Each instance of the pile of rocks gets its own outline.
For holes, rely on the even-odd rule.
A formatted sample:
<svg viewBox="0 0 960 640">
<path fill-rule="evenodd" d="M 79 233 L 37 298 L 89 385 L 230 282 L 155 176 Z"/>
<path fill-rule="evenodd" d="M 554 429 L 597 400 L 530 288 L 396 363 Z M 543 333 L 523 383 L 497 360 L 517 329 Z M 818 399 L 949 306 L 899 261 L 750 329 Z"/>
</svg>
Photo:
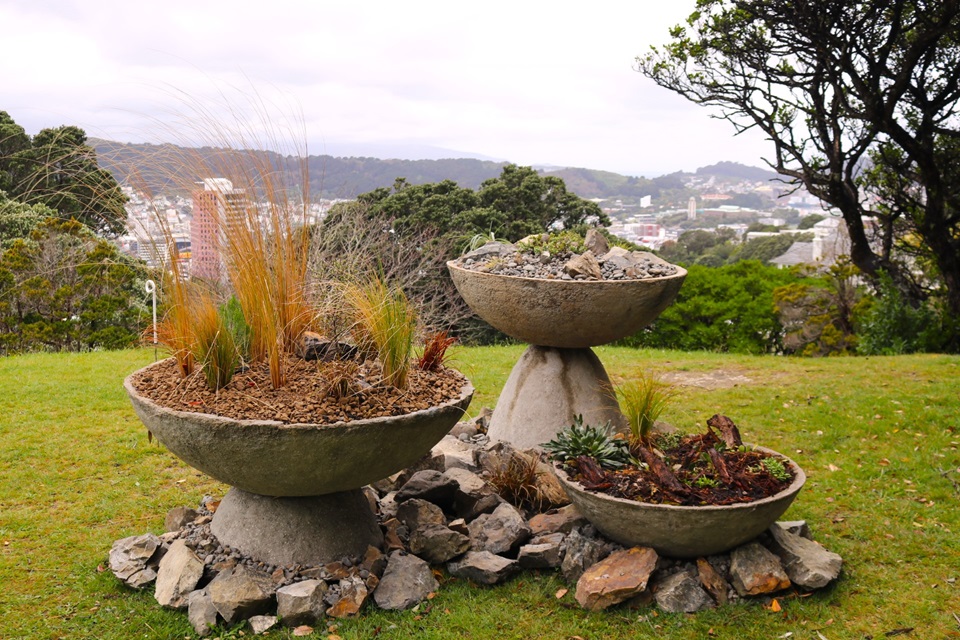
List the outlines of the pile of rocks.
<svg viewBox="0 0 960 640">
<path fill-rule="evenodd" d="M 514 456 L 536 461 L 537 452 L 518 452 L 502 442 L 491 442 L 471 424 L 461 423 L 414 467 L 365 489 L 385 536 L 385 550 L 370 547 L 363 557 L 347 558 L 322 566 L 271 566 L 222 546 L 210 532 L 210 521 L 218 503 L 206 498 L 198 510 L 179 507 L 168 514 L 165 534 L 135 536 L 116 541 L 109 555 L 110 568 L 122 582 L 138 590 L 152 586 L 161 606 L 187 610 L 191 625 L 204 636 L 217 624 L 233 625 L 247 619 L 254 633 L 261 633 L 279 623 L 296 627 L 314 624 L 322 619 L 355 616 L 368 601 L 383 609 L 401 610 L 415 607 L 439 587 L 430 566 L 444 566 L 449 574 L 483 585 L 500 584 L 523 570 L 558 570 L 574 590 L 574 597 L 584 609 L 601 610 L 618 604 L 653 605 L 670 612 L 693 612 L 744 598 L 766 596 L 791 588 L 807 591 L 823 587 L 839 577 L 842 560 L 813 541 L 805 522 L 775 523 L 765 535 L 728 553 L 689 561 L 661 557 L 651 548 L 625 548 L 602 537 L 571 505 L 556 506 L 541 513 L 525 513 L 499 497 L 488 480 Z M 539 464 L 538 492 L 546 502 L 563 503 L 564 493 L 544 462 Z"/>
<path fill-rule="evenodd" d="M 469 270 L 491 273 L 499 275 L 572 281 L 577 280 L 625 280 L 644 279 L 671 276 L 677 274 L 677 267 L 648 252 L 632 251 L 619 247 L 610 247 L 602 235 L 592 229 L 587 232 L 585 241 L 586 251 L 580 254 L 551 255 L 547 250 L 537 254 L 523 249 L 522 240 L 517 244 L 490 242 L 479 248 L 466 254 L 455 261 L 457 265 Z"/>
</svg>

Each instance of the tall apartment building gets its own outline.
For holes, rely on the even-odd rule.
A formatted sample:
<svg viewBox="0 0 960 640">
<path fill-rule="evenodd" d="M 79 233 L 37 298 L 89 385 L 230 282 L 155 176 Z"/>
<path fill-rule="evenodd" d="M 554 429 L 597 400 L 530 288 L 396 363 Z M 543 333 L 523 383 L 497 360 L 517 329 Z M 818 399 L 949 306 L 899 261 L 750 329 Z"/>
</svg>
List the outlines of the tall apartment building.
<svg viewBox="0 0 960 640">
<path fill-rule="evenodd" d="M 191 244 L 191 263 L 190 276 L 215 281 L 220 279 L 222 268 L 220 253 L 220 224 L 233 208 L 239 206 L 244 197 L 243 190 L 234 189 L 232 181 L 222 178 L 207 178 L 202 181 L 203 188 L 195 190 L 193 194 L 193 217 L 190 230 Z"/>
</svg>

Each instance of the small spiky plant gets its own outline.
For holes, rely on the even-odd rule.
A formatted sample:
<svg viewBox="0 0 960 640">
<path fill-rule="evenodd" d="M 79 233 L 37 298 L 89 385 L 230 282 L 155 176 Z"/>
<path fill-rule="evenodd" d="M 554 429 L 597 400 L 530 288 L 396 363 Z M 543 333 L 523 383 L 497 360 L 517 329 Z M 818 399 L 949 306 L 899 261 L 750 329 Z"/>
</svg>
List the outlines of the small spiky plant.
<svg viewBox="0 0 960 640">
<path fill-rule="evenodd" d="M 414 337 L 416 333 L 417 319 L 415 309 L 401 289 L 389 286 L 383 279 L 377 276 L 362 284 L 349 284 L 345 292 L 345 299 L 355 315 L 354 337 L 358 347 L 363 352 L 375 354 L 380 362 L 385 382 L 399 389 L 406 388 Z"/>
<path fill-rule="evenodd" d="M 625 440 L 610 436 L 610 425 L 599 427 L 584 424 L 582 415 L 576 415 L 572 425 L 560 432 L 555 439 L 542 446 L 549 453 L 552 459 L 562 462 L 573 460 L 580 456 L 590 456 L 603 468 L 616 469 L 630 462 L 628 444 Z"/>
<path fill-rule="evenodd" d="M 648 443 L 652 428 L 669 403 L 678 394 L 676 389 L 655 376 L 642 373 L 636 378 L 628 380 L 616 386 L 614 391 L 622 412 L 628 421 L 632 439 L 641 443 Z"/>
<path fill-rule="evenodd" d="M 449 336 L 446 331 L 440 331 L 431 335 L 425 342 L 420 356 L 417 362 L 418 368 L 425 371 L 437 371 L 447 360 L 449 347 L 456 343 L 456 338 Z"/>
<path fill-rule="evenodd" d="M 538 458 L 514 451 L 492 470 L 490 484 L 501 498 L 519 508 L 526 508 L 539 511 L 547 501 L 541 492 L 537 483 L 538 467 Z"/>
</svg>

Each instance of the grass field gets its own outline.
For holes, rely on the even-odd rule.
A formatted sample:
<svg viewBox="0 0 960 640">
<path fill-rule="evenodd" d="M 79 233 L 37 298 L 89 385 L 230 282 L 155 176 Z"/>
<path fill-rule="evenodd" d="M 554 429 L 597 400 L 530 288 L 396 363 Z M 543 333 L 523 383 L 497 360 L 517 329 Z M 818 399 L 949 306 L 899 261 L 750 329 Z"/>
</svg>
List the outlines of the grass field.
<svg viewBox="0 0 960 640">
<path fill-rule="evenodd" d="M 746 439 L 784 452 L 805 468 L 809 482 L 784 518 L 808 520 L 817 539 L 846 559 L 843 573 L 836 586 L 806 597 L 790 593 L 779 600 L 783 610 L 774 612 L 754 602 L 686 616 L 622 608 L 591 614 L 578 609 L 571 593 L 558 600 L 553 595 L 564 586 L 554 574 L 525 574 L 500 587 L 482 588 L 448 578 L 426 610 L 386 613 L 371 607 L 358 620 L 338 621 L 334 630 L 319 625 L 312 637 L 371 638 L 636 638 L 825 639 L 901 637 L 923 639 L 960 638 L 960 358 L 934 355 L 813 360 L 601 348 L 596 351 L 614 379 L 642 370 L 670 375 L 688 383 L 663 417 L 684 430 L 700 430 L 707 417 L 720 411 L 737 421 Z M 196 506 L 204 494 L 222 494 L 226 489 L 184 465 L 147 435 L 122 391 L 122 377 L 153 360 L 153 351 L 20 356 L 0 360 L 0 638 L 195 638 L 184 613 L 160 610 L 151 594 L 125 589 L 106 568 L 106 556 L 115 538 L 161 530 L 165 513 L 176 505 Z M 478 389 L 470 413 L 493 404 L 522 347 L 461 348 L 454 361 Z M 267 637 L 292 638 L 289 631 L 273 631 Z M 240 637 L 234 629 L 219 637 Z M 725 380 L 737 385 L 714 388 Z"/>
</svg>

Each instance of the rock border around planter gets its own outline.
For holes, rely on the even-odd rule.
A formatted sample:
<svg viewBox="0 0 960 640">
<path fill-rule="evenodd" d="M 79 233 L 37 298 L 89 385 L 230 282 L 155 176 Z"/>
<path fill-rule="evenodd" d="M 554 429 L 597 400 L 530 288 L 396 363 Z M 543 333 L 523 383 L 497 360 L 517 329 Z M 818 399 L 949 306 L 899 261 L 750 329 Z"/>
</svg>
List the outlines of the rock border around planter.
<svg viewBox="0 0 960 640">
<path fill-rule="evenodd" d="M 438 588 L 428 567 L 432 565 L 488 589 L 527 571 L 557 571 L 571 587 L 570 599 L 593 611 L 616 606 L 655 607 L 668 612 L 691 612 L 739 601 L 765 603 L 778 594 L 819 589 L 836 582 L 842 571 L 842 559 L 812 540 L 806 522 L 776 523 L 751 541 L 726 553 L 687 560 L 665 556 L 646 546 L 624 546 L 601 535 L 572 504 L 537 513 L 524 513 L 497 497 L 489 483 L 490 472 L 512 450 L 502 442 L 487 443 L 483 434 L 459 439 L 449 435 L 409 473 L 404 472 L 363 491 L 377 508 L 379 525 L 384 535 L 384 550 L 369 546 L 365 553 L 320 565 L 274 565 L 249 557 L 219 542 L 209 528 L 217 502 L 208 498 L 177 530 L 158 536 L 134 536 L 118 540 L 111 551 L 111 570 L 131 588 L 154 588 L 168 607 L 185 607 L 196 632 L 205 636 L 215 624 L 241 624 L 249 618 L 252 629 L 266 629 L 276 623 L 276 613 L 290 624 L 319 624 L 325 619 L 361 615 L 365 606 L 399 609 L 415 607 Z M 477 472 L 467 470 L 462 449 L 469 450 Z M 151 575 L 162 574 L 164 583 L 154 585 Z M 195 559 L 204 566 L 198 580 Z M 192 513 L 178 506 L 178 516 Z"/>
</svg>

